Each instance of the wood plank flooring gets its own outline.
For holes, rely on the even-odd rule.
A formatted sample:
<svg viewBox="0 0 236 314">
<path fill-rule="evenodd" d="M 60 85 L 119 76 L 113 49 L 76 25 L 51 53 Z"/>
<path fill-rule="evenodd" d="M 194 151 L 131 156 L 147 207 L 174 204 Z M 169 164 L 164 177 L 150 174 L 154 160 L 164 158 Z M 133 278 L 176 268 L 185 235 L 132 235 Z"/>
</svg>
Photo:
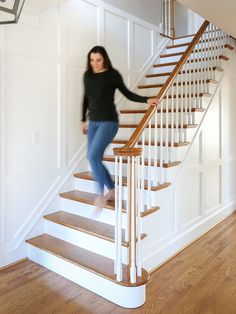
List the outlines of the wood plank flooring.
<svg viewBox="0 0 236 314">
<path fill-rule="evenodd" d="M 84 314 L 156 314 L 236 314 L 236 212 L 233 214 L 161 267 L 152 274 L 147 286 L 147 300 L 144 306 L 134 310 L 123 309 L 86 290 L 50 271 L 28 260 L 4 270 L 0 271 L 0 314 L 50 314 L 54 313 L 73 314 L 79 313 Z"/>
</svg>

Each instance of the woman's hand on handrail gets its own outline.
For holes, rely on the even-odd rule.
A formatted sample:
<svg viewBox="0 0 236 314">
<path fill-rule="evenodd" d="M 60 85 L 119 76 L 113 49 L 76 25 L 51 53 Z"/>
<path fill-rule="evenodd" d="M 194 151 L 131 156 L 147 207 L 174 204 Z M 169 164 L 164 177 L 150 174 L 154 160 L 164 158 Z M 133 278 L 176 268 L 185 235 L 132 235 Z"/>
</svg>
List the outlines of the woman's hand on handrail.
<svg viewBox="0 0 236 314">
<path fill-rule="evenodd" d="M 88 126 L 86 122 L 82 121 L 81 124 L 81 130 L 83 134 L 87 134 L 88 132 Z"/>
<path fill-rule="evenodd" d="M 149 98 L 147 102 L 149 106 L 150 105 L 151 107 L 151 105 L 157 107 L 158 103 L 159 103 L 159 99 L 157 98 Z"/>
</svg>

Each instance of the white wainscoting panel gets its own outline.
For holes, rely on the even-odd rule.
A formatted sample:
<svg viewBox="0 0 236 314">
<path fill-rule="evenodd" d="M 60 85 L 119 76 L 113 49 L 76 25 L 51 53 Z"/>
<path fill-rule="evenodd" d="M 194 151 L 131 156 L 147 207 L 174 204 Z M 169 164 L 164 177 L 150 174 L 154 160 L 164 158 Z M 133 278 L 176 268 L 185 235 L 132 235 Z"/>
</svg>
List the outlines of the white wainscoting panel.
<svg viewBox="0 0 236 314">
<path fill-rule="evenodd" d="M 57 126 L 58 122 L 57 118 L 58 110 L 58 89 L 57 80 L 58 74 L 57 63 L 53 62 L 49 62 L 27 57 L 8 54 L 7 59 L 6 73 L 7 88 L 6 92 L 7 98 L 6 102 L 7 112 L 7 171 L 8 175 L 16 174 L 21 172 L 32 171 L 57 167 L 58 150 L 57 143 Z"/>
<path fill-rule="evenodd" d="M 81 123 L 82 107 L 82 103 L 83 85 L 82 87 L 83 75 L 85 69 L 79 66 L 71 65 L 67 65 L 66 72 L 66 111 L 67 115 L 66 119 L 67 133 L 66 131 L 67 137 L 67 165 L 70 165 L 78 151 L 78 147 L 83 143 L 86 138 L 86 136 L 81 133 Z"/>
<path fill-rule="evenodd" d="M 112 61 L 114 67 L 128 69 L 128 55 L 129 57 L 128 50 L 128 20 L 125 18 L 109 11 L 104 11 L 104 44 L 107 49 Z"/>
<path fill-rule="evenodd" d="M 204 134 L 203 137 L 204 141 L 203 142 L 203 163 L 208 163 L 212 161 L 218 160 L 220 158 L 221 144 L 221 132 L 220 128 L 221 114 L 220 109 L 219 98 L 220 94 L 218 93 L 215 98 L 213 103 L 210 109 L 209 108 L 209 113 L 207 117 L 206 116 L 205 126 L 203 129 Z"/>
<path fill-rule="evenodd" d="M 200 215 L 201 184 L 200 173 L 195 173 L 184 176 L 181 176 L 181 181 L 180 179 L 181 184 L 177 185 L 176 192 L 176 204 L 178 215 L 178 226 L 181 230 L 197 219 Z"/>
<path fill-rule="evenodd" d="M 6 224 L 7 222 L 6 238 L 8 241 L 13 239 L 18 240 L 18 237 L 21 235 L 22 229 L 27 224 L 33 213 L 35 214 L 39 205 L 38 203 L 44 196 L 46 191 L 50 189 L 54 182 L 56 178 L 49 178 L 45 179 L 37 179 L 30 181 L 20 182 L 13 184 L 7 188 L 7 204 L 6 202 L 7 209 Z"/>
<path fill-rule="evenodd" d="M 65 30 L 65 38 L 63 38 L 66 51 L 66 57 L 69 62 L 75 63 L 84 66 L 87 60 L 86 59 L 88 51 L 94 46 L 98 44 L 99 32 L 99 7 L 95 4 L 85 1 L 77 0 L 73 0 L 61 6 L 61 8 Z"/>
<path fill-rule="evenodd" d="M 147 60 L 152 56 L 153 38 L 152 30 L 149 28 L 145 27 L 142 25 L 135 23 L 134 24 L 133 33 L 134 38 L 133 47 L 134 56 L 133 61 L 133 65 L 135 69 L 139 69 L 142 68 Z"/>
</svg>

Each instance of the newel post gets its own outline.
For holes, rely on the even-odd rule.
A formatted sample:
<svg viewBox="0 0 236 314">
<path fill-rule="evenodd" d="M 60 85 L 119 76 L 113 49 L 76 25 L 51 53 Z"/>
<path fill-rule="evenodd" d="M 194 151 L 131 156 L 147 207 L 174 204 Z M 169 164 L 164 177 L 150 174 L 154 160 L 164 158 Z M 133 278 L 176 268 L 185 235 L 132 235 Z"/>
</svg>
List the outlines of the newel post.
<svg viewBox="0 0 236 314">
<path fill-rule="evenodd" d="M 128 243 L 128 261 L 130 277 L 130 282 L 135 284 L 137 276 L 141 276 L 141 263 L 140 252 L 136 252 L 139 250 L 139 241 L 141 240 L 140 223 L 139 218 L 140 214 L 137 208 L 137 189 L 139 189 L 140 175 L 140 157 L 142 153 L 142 148 L 132 147 L 123 147 L 119 148 L 114 148 L 115 160 L 115 183 L 116 187 L 115 202 L 115 213 L 116 218 L 115 225 L 115 272 L 117 275 L 117 281 L 122 278 L 122 268 L 121 264 L 122 260 L 122 219 L 122 209 L 126 208 L 127 218 L 125 232 L 125 239 Z M 124 166 L 126 166 L 126 170 L 127 180 L 122 177 L 123 170 L 125 172 Z M 124 186 L 127 186 L 127 194 L 124 193 Z"/>
</svg>

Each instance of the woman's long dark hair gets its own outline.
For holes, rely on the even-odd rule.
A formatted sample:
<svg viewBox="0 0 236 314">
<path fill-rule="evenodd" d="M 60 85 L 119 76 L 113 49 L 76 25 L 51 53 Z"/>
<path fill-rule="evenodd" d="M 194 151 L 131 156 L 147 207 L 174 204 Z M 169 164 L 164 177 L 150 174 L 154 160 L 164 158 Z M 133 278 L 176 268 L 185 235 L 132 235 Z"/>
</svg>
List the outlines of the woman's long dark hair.
<svg viewBox="0 0 236 314">
<path fill-rule="evenodd" d="M 104 68 L 108 70 L 112 70 L 113 68 L 113 67 L 107 52 L 104 47 L 100 46 L 94 46 L 89 52 L 87 56 L 87 67 L 86 72 L 92 72 L 92 68 L 90 64 L 90 57 L 91 53 L 97 53 L 101 54 L 104 60 Z"/>
</svg>

